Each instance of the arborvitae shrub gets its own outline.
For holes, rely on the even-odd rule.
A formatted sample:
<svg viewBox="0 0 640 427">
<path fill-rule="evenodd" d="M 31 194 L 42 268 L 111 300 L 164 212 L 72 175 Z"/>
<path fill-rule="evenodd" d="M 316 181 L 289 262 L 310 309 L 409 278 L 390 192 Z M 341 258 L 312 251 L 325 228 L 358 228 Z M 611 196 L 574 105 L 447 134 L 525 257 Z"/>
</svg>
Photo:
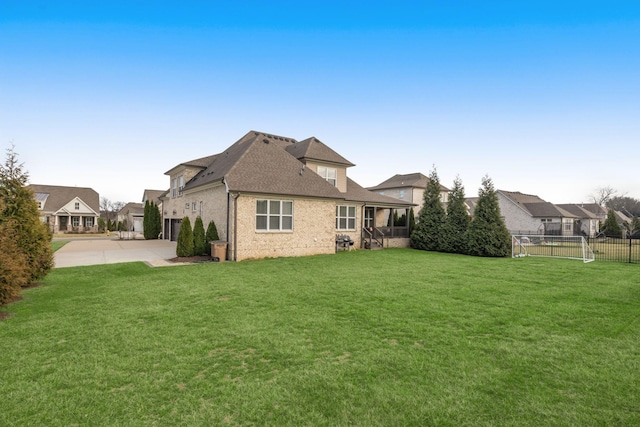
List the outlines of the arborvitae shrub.
<svg viewBox="0 0 640 427">
<path fill-rule="evenodd" d="M 160 212 L 159 207 L 156 203 L 152 201 L 150 207 L 151 215 L 152 221 L 151 219 L 151 224 L 154 235 L 154 239 L 158 239 L 162 231 L 162 218 Z"/>
<path fill-rule="evenodd" d="M 53 267 L 53 253 L 51 247 L 52 234 L 48 226 L 40 221 L 40 216 L 33 192 L 26 185 L 28 178 L 28 174 L 22 170 L 22 165 L 17 162 L 17 155 L 12 149 L 8 149 L 7 154 L 7 159 L 4 165 L 0 165 L 0 198 L 2 205 L 0 212 L 0 222 L 5 228 L 4 236 L 11 235 L 19 250 L 26 258 L 28 273 L 27 284 L 44 277 Z M 0 251 L 4 251 L 4 247 L 0 245 Z"/>
<path fill-rule="evenodd" d="M 199 256 L 200 255 L 205 255 L 207 254 L 205 242 L 205 231 L 203 225 L 202 219 L 198 216 L 195 221 L 193 230 L 194 248 L 194 254 Z"/>
<path fill-rule="evenodd" d="M 152 221 L 150 207 L 150 203 L 147 199 L 144 206 L 143 229 L 143 234 L 145 239 L 154 239 L 153 235 L 154 231 L 152 228 Z"/>
<path fill-rule="evenodd" d="M 21 287 L 29 284 L 30 278 L 30 274 L 27 256 L 25 254 L 18 245 L 17 240 L 17 234 L 15 230 L 15 225 L 6 220 L 5 222 L 0 223 L 0 260 L 0 305 L 4 304 L 19 294 Z"/>
<path fill-rule="evenodd" d="M 190 257 L 194 255 L 194 244 L 193 233 L 189 217 L 184 217 L 182 221 L 178 238 L 176 250 L 177 257 Z"/>
</svg>

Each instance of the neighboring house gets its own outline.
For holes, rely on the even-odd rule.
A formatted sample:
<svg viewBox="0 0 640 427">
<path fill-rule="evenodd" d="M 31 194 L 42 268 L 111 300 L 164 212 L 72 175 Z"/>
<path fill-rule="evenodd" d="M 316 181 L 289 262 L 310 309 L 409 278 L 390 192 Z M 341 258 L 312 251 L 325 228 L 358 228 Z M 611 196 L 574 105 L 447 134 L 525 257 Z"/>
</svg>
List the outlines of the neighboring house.
<svg viewBox="0 0 640 427">
<path fill-rule="evenodd" d="M 516 192 L 496 190 L 500 211 L 508 230 L 514 234 L 535 234 L 558 235 L 573 235 L 580 234 L 580 227 L 575 227 L 581 217 L 542 199 L 535 195 L 530 195 Z"/>
<path fill-rule="evenodd" d="M 144 205 L 141 203 L 130 202 L 125 205 L 121 209 L 117 214 L 117 221 L 122 223 L 126 229 L 125 231 L 143 232 L 144 209 Z"/>
<path fill-rule="evenodd" d="M 597 215 L 586 209 L 585 209 L 583 204 L 557 204 L 556 206 L 569 212 L 577 218 L 575 223 L 574 234 L 579 234 L 588 237 L 595 237 L 599 231 L 599 220 Z"/>
<path fill-rule="evenodd" d="M 163 234 L 166 239 L 176 240 L 183 217 L 189 217 L 192 225 L 197 216 L 201 217 L 206 228 L 210 221 L 214 221 L 221 239 L 228 242 L 227 258 L 231 260 L 254 258 L 324 254 L 333 253 L 336 249 L 336 234 L 347 234 L 354 240 L 356 246 L 363 246 L 368 234 L 384 224 L 383 219 L 391 209 L 409 209 L 412 204 L 368 191 L 347 177 L 347 169 L 355 165 L 314 137 L 299 141 L 292 138 L 252 131 L 218 154 L 180 163 L 166 172 L 170 182 L 170 191 L 162 198 Z M 408 236 L 401 239 L 391 239 L 387 237 L 384 246 L 408 245 Z"/>
<path fill-rule="evenodd" d="M 143 207 L 147 200 L 156 204 L 162 213 L 162 204 L 163 200 L 162 199 L 165 194 L 169 191 L 167 190 L 155 190 L 145 189 L 143 194 L 142 203 Z"/>
<path fill-rule="evenodd" d="M 607 215 L 607 210 L 603 207 L 600 205 L 596 203 L 584 203 L 580 205 L 583 209 L 584 209 L 595 215 L 596 219 L 601 222 L 605 222 Z"/>
<path fill-rule="evenodd" d="M 412 173 L 410 174 L 397 174 L 392 177 L 373 187 L 368 187 L 367 189 L 376 193 L 394 198 L 417 205 L 414 214 L 417 217 L 424 202 L 424 192 L 430 179 L 421 173 Z M 446 206 L 450 190 L 442 185 L 440 185 L 441 202 Z"/>
<path fill-rule="evenodd" d="M 133 231 L 137 233 L 143 233 L 144 229 L 143 225 L 144 221 L 144 208 L 147 200 L 156 204 L 161 213 L 162 211 L 162 196 L 166 194 L 167 190 L 153 190 L 145 189 L 143 193 L 142 203 L 130 202 L 123 206 L 117 213 L 117 221 L 126 224 L 126 231 Z"/>
<path fill-rule="evenodd" d="M 27 186 L 33 191 L 40 213 L 41 222 L 48 224 L 52 232 L 56 233 L 87 232 L 97 232 L 98 228 L 97 222 L 100 210 L 99 197 L 98 193 L 90 188 L 31 184 Z"/>
</svg>

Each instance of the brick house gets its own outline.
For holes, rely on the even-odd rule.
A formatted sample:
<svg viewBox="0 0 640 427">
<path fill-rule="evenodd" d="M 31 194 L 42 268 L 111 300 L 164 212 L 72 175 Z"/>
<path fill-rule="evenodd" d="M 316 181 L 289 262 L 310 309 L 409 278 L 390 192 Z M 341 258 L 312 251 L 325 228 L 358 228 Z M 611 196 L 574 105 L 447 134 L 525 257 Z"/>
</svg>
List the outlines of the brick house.
<svg viewBox="0 0 640 427">
<path fill-rule="evenodd" d="M 251 131 L 220 153 L 178 164 L 166 172 L 170 181 L 170 190 L 162 197 L 163 235 L 165 239 L 176 240 L 182 219 L 188 216 L 192 224 L 199 215 L 206 226 L 214 220 L 221 239 L 228 242 L 226 259 L 235 260 L 269 257 L 296 256 L 333 253 L 336 249 L 336 234 L 348 234 L 354 241 L 356 247 L 364 247 L 367 239 L 379 242 L 383 246 L 408 246 L 408 238 L 390 238 L 378 230 L 391 209 L 409 209 L 412 204 L 366 190 L 347 176 L 347 169 L 355 165 L 314 137 L 299 141 L 292 138 Z"/>
</svg>

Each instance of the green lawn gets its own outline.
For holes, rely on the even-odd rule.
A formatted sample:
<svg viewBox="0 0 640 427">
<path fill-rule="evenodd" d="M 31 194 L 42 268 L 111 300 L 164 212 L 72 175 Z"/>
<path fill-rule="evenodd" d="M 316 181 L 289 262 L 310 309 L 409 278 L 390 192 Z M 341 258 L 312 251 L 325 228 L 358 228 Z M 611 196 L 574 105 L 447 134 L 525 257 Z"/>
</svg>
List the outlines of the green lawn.
<svg viewBox="0 0 640 427">
<path fill-rule="evenodd" d="M 396 249 L 380 251 L 344 252 L 328 256 L 190 265 L 152 269 L 141 263 L 55 269 L 40 287 L 23 291 L 24 300 L 1 309 L 13 315 L 0 323 L 0 425 L 87 426 L 153 425 L 392 426 L 423 425 L 454 426 L 640 426 L 640 267 L 636 265 L 540 258 L 488 259 Z"/>
</svg>

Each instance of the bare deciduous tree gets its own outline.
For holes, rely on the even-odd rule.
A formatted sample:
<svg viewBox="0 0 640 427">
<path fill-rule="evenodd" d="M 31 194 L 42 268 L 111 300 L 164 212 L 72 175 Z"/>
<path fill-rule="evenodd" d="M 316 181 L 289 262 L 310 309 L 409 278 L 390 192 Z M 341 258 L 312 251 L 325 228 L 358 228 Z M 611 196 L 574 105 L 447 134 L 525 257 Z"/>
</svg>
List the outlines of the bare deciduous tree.
<svg viewBox="0 0 640 427">
<path fill-rule="evenodd" d="M 596 189 L 594 193 L 589 196 L 593 201 L 595 203 L 603 207 L 607 207 L 612 198 L 617 196 L 617 190 L 609 186 L 603 186 L 605 187 L 600 187 Z"/>
</svg>

